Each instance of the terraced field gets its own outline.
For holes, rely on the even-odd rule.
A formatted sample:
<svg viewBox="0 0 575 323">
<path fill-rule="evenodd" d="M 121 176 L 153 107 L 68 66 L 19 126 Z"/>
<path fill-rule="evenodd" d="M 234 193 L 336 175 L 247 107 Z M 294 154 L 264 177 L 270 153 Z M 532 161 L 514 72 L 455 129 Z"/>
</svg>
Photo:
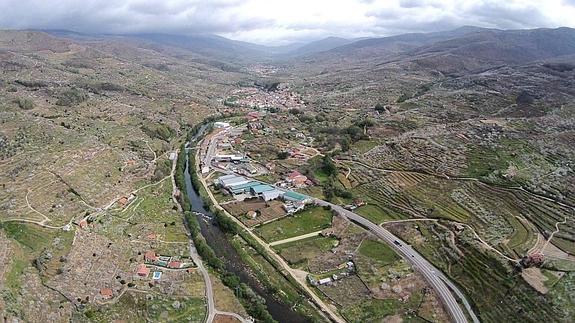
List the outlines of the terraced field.
<svg viewBox="0 0 575 323">
<path fill-rule="evenodd" d="M 484 241 L 513 258 L 520 258 L 537 243 L 537 236 L 540 232 L 545 239 L 553 232 L 557 230 L 555 226 L 558 222 L 559 231 L 553 235 L 553 243 L 567 253 L 573 254 L 575 242 L 575 222 L 571 220 L 572 212 L 570 208 L 520 190 L 499 188 L 478 182 L 463 180 L 451 180 L 414 172 L 393 172 L 381 173 L 376 170 L 359 176 L 364 166 L 358 166 L 361 170 L 351 172 L 354 185 L 353 191 L 356 196 L 362 196 L 369 205 L 358 208 L 357 212 L 377 222 L 410 218 L 436 218 L 470 225 Z"/>
<path fill-rule="evenodd" d="M 540 295 L 533 289 L 508 265 L 503 264 L 489 253 L 480 249 L 463 235 L 456 238 L 453 246 L 445 237 L 446 229 L 434 224 L 418 224 L 417 229 L 413 223 L 393 224 L 392 230 L 413 246 L 436 266 L 461 285 L 479 310 L 479 317 L 486 322 L 522 321 L 529 322 L 559 321 L 569 321 L 568 317 L 560 317 L 552 299 Z"/>
</svg>

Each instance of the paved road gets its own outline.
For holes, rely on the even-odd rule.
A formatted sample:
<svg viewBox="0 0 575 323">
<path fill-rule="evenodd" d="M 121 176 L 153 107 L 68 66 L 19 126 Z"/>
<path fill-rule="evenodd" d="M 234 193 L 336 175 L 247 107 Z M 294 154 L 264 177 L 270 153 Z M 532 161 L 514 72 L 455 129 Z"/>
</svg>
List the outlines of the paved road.
<svg viewBox="0 0 575 323">
<path fill-rule="evenodd" d="M 364 218 L 342 207 L 319 199 L 315 199 L 316 204 L 324 206 L 330 206 L 339 214 L 363 226 L 385 241 L 397 251 L 419 271 L 436 291 L 451 316 L 455 322 L 460 323 L 467 322 L 466 316 L 449 289 L 450 288 L 454 291 L 464 304 L 473 321 L 477 323 L 480 321 L 478 320 L 462 292 L 445 276 L 410 246 L 404 242 L 387 230 Z"/>
<path fill-rule="evenodd" d="M 195 264 L 197 265 L 198 269 L 202 275 L 205 283 L 205 289 L 208 307 L 208 316 L 206 322 L 210 323 L 213 322 L 216 313 L 212 286 L 211 279 L 208 272 L 207 272 L 190 236 L 189 246 L 189 250 L 190 256 Z"/>
</svg>

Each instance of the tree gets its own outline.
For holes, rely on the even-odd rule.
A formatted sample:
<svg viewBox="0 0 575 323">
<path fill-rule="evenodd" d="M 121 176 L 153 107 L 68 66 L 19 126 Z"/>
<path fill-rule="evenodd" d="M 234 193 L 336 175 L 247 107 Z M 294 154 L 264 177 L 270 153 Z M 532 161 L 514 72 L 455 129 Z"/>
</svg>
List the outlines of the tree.
<svg viewBox="0 0 575 323">
<path fill-rule="evenodd" d="M 282 152 L 278 152 L 277 157 L 279 159 L 283 160 L 288 158 L 289 156 L 289 152 L 285 151 L 280 151 Z"/>
<path fill-rule="evenodd" d="M 335 176 L 337 173 L 337 168 L 335 164 L 329 155 L 325 155 L 323 158 L 322 165 L 322 170 L 329 176 Z"/>
<path fill-rule="evenodd" d="M 341 150 L 344 152 L 349 151 L 350 147 L 350 139 L 346 136 L 347 137 L 342 137 L 340 141 Z"/>
<path fill-rule="evenodd" d="M 387 110 L 383 104 L 379 103 L 377 103 L 374 108 L 375 108 L 375 110 L 381 113 L 381 112 L 385 112 Z"/>
</svg>

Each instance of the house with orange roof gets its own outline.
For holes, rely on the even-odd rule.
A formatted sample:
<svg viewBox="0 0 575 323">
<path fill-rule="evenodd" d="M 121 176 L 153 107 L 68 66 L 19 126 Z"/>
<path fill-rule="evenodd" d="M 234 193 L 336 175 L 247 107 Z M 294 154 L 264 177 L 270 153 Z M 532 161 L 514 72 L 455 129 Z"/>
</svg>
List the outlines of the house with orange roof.
<svg viewBox="0 0 575 323">
<path fill-rule="evenodd" d="M 182 266 L 182 262 L 178 261 L 170 261 L 167 266 L 168 268 L 177 269 L 181 268 Z"/>
<path fill-rule="evenodd" d="M 148 276 L 150 271 L 148 267 L 147 268 L 145 264 L 139 264 L 136 271 L 137 275 L 138 275 L 142 277 L 146 277 Z"/>
<path fill-rule="evenodd" d="M 122 208 L 126 206 L 129 200 L 128 199 L 128 198 L 124 196 L 125 197 L 121 197 L 118 201 L 119 204 Z"/>
<path fill-rule="evenodd" d="M 144 256 L 144 260 L 148 262 L 153 262 L 157 261 L 158 257 L 154 251 L 152 250 L 150 250 L 146 252 Z"/>
<path fill-rule="evenodd" d="M 104 299 L 108 299 L 112 298 L 113 294 L 113 290 L 110 288 L 103 288 L 100 290 L 100 294 Z"/>
<path fill-rule="evenodd" d="M 292 185 L 296 187 L 300 187 L 305 186 L 308 179 L 307 177 L 296 170 L 294 170 L 287 176 L 286 180 L 292 184 Z"/>
</svg>

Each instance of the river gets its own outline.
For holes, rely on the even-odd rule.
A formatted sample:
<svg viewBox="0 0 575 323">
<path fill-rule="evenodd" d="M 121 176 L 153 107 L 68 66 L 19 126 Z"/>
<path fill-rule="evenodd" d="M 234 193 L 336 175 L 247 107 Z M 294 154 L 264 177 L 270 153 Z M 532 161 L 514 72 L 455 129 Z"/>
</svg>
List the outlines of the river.
<svg viewBox="0 0 575 323">
<path fill-rule="evenodd" d="M 202 235 L 218 257 L 223 260 L 226 270 L 233 273 L 238 276 L 241 281 L 247 285 L 266 301 L 267 309 L 274 319 L 280 322 L 292 322 L 297 323 L 310 322 L 307 318 L 293 310 L 287 305 L 279 301 L 263 287 L 261 283 L 255 278 L 250 268 L 244 264 L 241 258 L 228 239 L 225 233 L 217 226 L 203 216 L 197 215 L 200 226 Z M 204 208 L 202 200 L 197 192 L 193 188 L 188 170 L 189 166 L 189 159 L 187 159 L 185 173 L 186 192 L 192 207 L 192 211 L 198 212 L 206 215 L 211 219 L 214 215 Z M 202 126 L 192 141 L 193 142 L 202 135 L 206 128 Z"/>
</svg>

